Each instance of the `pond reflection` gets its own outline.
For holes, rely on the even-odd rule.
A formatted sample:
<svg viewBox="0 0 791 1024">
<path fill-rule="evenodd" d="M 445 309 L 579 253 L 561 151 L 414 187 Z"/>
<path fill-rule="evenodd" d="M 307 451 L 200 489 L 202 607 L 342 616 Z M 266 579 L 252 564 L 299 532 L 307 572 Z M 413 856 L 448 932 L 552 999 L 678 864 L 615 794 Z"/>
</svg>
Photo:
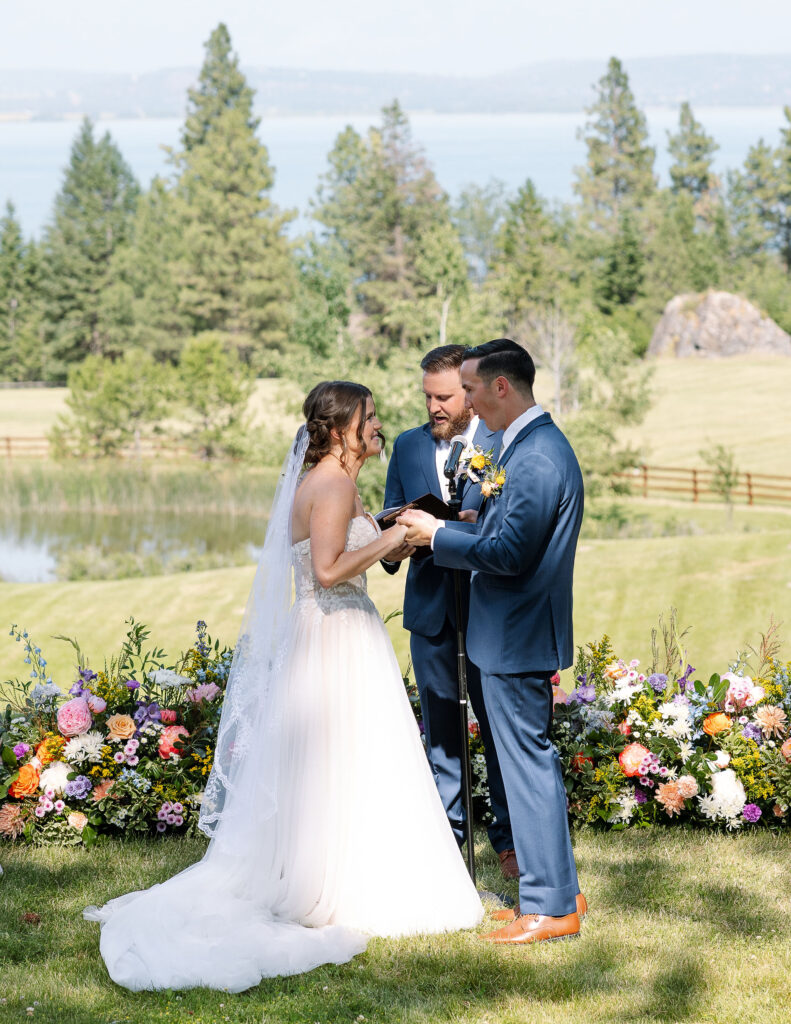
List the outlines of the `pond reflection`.
<svg viewBox="0 0 791 1024">
<path fill-rule="evenodd" d="M 145 565 L 147 573 L 179 571 L 185 568 L 243 564 L 255 561 L 263 545 L 268 520 L 263 517 L 192 513 L 180 515 L 169 512 L 142 511 L 132 514 L 73 513 L 31 513 L 7 514 L 0 518 L 0 579 L 15 582 L 46 582 L 61 578 L 99 578 L 103 575 L 139 575 L 143 573 L 128 571 L 131 565 Z M 113 566 L 126 565 L 126 570 L 114 573 Z"/>
</svg>

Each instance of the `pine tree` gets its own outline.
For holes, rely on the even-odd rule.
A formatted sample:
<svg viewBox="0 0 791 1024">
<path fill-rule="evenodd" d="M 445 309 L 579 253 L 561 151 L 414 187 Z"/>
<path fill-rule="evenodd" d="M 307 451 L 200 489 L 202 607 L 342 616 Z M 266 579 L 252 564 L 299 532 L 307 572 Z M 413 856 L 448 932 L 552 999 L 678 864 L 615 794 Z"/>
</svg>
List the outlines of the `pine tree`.
<svg viewBox="0 0 791 1024">
<path fill-rule="evenodd" d="M 641 292 L 643 283 L 645 259 L 633 216 L 627 210 L 621 217 L 618 231 L 605 251 L 603 260 L 595 281 L 594 292 L 596 304 L 601 311 L 607 314 L 613 313 L 616 307 L 629 305 Z"/>
<path fill-rule="evenodd" d="M 329 157 L 329 169 L 320 181 L 314 215 L 325 226 L 327 236 L 335 239 L 347 257 L 357 300 L 370 328 L 386 344 L 394 342 L 404 347 L 425 337 L 424 321 L 415 316 L 415 307 L 427 285 L 417 266 L 418 254 L 427 249 L 426 237 L 441 228 L 449 246 L 458 246 L 457 234 L 450 229 L 449 205 L 420 147 L 413 142 L 409 122 L 397 102 L 383 109 L 382 126 L 371 127 L 365 139 L 349 127 L 339 135 Z"/>
<path fill-rule="evenodd" d="M 781 181 L 779 177 L 775 151 L 760 139 L 748 152 L 741 170 L 731 171 L 728 175 L 728 194 L 727 198 L 728 214 L 732 227 L 735 257 L 754 258 L 762 252 L 777 248 L 778 220 L 781 201 Z"/>
<path fill-rule="evenodd" d="M 188 322 L 189 333 L 220 332 L 248 360 L 260 366 L 268 348 L 280 348 L 286 337 L 293 272 L 289 244 L 282 233 L 289 216 L 278 212 L 269 198 L 274 179 L 266 148 L 254 134 L 259 122 L 252 114 L 252 90 L 245 85 L 224 24 L 219 26 L 208 40 L 199 88 L 190 92 L 189 107 L 183 135 L 184 149 L 171 157 L 179 177 L 173 190 L 173 220 L 179 239 L 179 252 L 172 268 L 179 295 L 179 310 Z"/>
<path fill-rule="evenodd" d="M 24 266 L 25 262 L 25 250 L 20 224 L 16 218 L 14 205 L 8 200 L 5 215 L 0 221 L 0 378 L 19 380 L 16 374 L 18 336 L 26 298 Z"/>
<path fill-rule="evenodd" d="M 679 116 L 679 128 L 676 134 L 668 133 L 668 150 L 673 160 L 669 170 L 673 192 L 678 193 L 683 191 L 692 195 L 695 200 L 701 199 L 713 186 L 715 181 L 712 169 L 712 158 L 719 146 L 713 138 L 706 134 L 702 124 L 695 120 L 690 104 L 686 101 L 681 104 Z"/>
<path fill-rule="evenodd" d="M 85 119 L 73 145 L 63 184 L 55 200 L 53 221 L 46 230 L 43 245 L 45 272 L 43 281 L 47 337 L 47 356 L 54 375 L 63 380 L 68 364 L 81 360 L 88 352 L 103 353 L 107 341 L 101 332 L 99 310 L 102 293 L 107 283 L 110 261 L 116 249 L 127 241 L 139 191 L 132 172 L 108 133 L 96 141 L 90 120 Z"/>
<path fill-rule="evenodd" d="M 655 150 L 649 145 L 645 117 L 636 104 L 626 72 L 618 58 L 612 57 L 609 62 L 607 71 L 597 83 L 597 99 L 586 111 L 590 119 L 579 133 L 587 147 L 587 166 L 577 169 L 577 180 L 573 188 L 582 200 L 585 217 L 590 227 L 615 235 L 625 209 L 638 210 L 657 188 L 653 168 Z"/>
</svg>

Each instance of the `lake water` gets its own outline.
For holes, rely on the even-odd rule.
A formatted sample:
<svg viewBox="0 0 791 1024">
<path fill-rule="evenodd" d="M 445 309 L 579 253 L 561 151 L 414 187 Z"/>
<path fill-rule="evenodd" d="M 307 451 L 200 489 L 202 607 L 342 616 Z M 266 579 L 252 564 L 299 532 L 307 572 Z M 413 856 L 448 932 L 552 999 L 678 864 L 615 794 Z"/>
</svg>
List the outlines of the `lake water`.
<svg viewBox="0 0 791 1024">
<path fill-rule="evenodd" d="M 417 114 L 410 116 L 414 138 L 422 144 L 442 186 L 454 197 L 467 183 L 483 184 L 495 176 L 513 190 L 530 176 L 541 194 L 551 200 L 571 199 L 574 168 L 585 160 L 585 147 L 576 134 L 587 118 L 584 113 L 475 115 Z M 67 122 L 0 123 L 0 205 L 10 198 L 15 204 L 26 235 L 39 235 L 50 214 L 78 125 Z M 281 207 L 297 209 L 302 216 L 290 230 L 305 229 L 308 203 L 315 192 L 318 177 L 326 168 L 326 157 L 339 131 L 349 122 L 362 132 L 376 119 L 367 115 L 355 117 L 282 117 L 263 120 L 258 133 L 268 147 L 276 172 L 274 199 Z M 696 108 L 695 115 L 720 145 L 715 161 L 718 172 L 741 165 L 749 147 L 762 138 L 775 145 L 784 119 L 780 107 Z M 109 131 L 142 184 L 147 185 L 156 173 L 167 174 L 168 167 L 162 145 L 178 146 L 180 119 L 99 122 L 98 131 Z M 658 148 L 657 171 L 664 181 L 669 161 L 666 152 L 667 131 L 677 129 L 677 109 L 649 107 L 646 112 L 652 143 Z"/>
<path fill-rule="evenodd" d="M 27 512 L 23 515 L 0 515 L 0 580 L 11 582 L 49 582 L 58 578 L 58 566 L 61 561 L 89 547 L 99 558 L 123 556 L 131 552 L 141 559 L 150 558 L 155 566 L 154 572 L 167 571 L 178 559 L 210 558 L 213 565 L 257 560 L 263 545 L 267 522 L 265 517 L 241 516 L 222 516 L 215 513 L 174 515 L 170 512 L 138 512 L 132 515 L 69 513 Z"/>
</svg>

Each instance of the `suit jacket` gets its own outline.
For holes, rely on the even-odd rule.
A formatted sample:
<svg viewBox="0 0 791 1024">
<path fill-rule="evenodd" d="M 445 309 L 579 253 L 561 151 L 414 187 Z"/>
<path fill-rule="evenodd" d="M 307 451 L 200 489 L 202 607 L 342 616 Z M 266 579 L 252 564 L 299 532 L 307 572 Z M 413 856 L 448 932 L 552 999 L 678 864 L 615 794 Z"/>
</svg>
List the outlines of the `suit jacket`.
<svg viewBox="0 0 791 1024">
<path fill-rule="evenodd" d="M 442 493 L 436 465 L 436 443 L 431 434 L 430 424 L 403 432 L 396 438 L 388 467 L 384 508 L 401 506 L 429 492 L 442 499 Z M 422 636 L 435 636 L 440 632 L 447 617 L 455 623 L 455 604 L 452 573 L 436 565 L 433 556 L 410 561 L 405 589 L 403 616 L 403 627 Z M 487 451 L 494 448 L 495 456 L 500 450 L 502 433 L 489 431 L 481 420 L 472 441 Z M 479 509 L 481 502 L 480 486 L 465 479 L 459 484 L 462 509 Z M 469 574 L 464 572 L 462 582 L 465 604 L 468 595 Z M 392 574 L 399 570 L 401 563 L 383 563 L 386 570 Z"/>
<path fill-rule="evenodd" d="M 474 528 L 462 523 L 448 524 L 436 532 L 433 549 L 435 565 L 476 570 L 472 579 L 467 640 L 468 655 L 484 672 L 514 674 L 553 671 L 573 664 L 572 586 L 575 551 L 583 513 L 583 480 L 573 448 L 546 412 L 523 428 L 505 452 L 501 464 L 507 472 L 501 494 L 485 501 L 483 513 Z"/>
</svg>

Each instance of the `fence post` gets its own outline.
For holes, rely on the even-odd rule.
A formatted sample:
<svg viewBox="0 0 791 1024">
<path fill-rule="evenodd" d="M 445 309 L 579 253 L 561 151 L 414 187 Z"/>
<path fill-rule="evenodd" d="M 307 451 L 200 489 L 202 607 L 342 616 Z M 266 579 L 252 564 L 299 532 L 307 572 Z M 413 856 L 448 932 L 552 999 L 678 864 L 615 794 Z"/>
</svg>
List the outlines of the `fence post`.
<svg viewBox="0 0 791 1024">
<path fill-rule="evenodd" d="M 697 469 L 693 468 L 692 471 L 692 481 L 693 499 L 693 503 L 696 503 L 698 500 L 698 482 Z"/>
<path fill-rule="evenodd" d="M 753 505 L 752 477 L 750 472 L 747 472 L 746 475 L 747 490 L 748 500 L 748 505 Z"/>
<path fill-rule="evenodd" d="M 648 492 L 648 468 L 646 464 L 641 465 L 643 484 L 642 482 L 643 491 L 643 496 L 647 498 Z"/>
</svg>

